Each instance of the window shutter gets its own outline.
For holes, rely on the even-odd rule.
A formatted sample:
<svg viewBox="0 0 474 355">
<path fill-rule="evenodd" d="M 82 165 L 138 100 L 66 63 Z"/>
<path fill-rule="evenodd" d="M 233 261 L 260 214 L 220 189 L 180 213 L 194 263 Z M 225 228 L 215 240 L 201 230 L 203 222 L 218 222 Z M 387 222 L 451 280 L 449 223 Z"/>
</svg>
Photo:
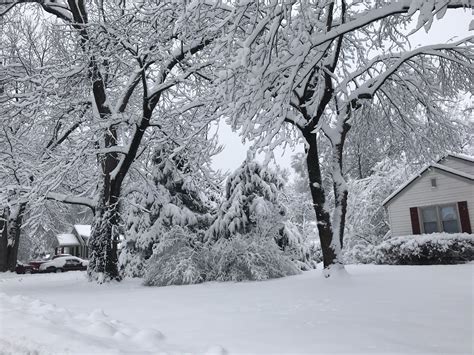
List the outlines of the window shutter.
<svg viewBox="0 0 474 355">
<path fill-rule="evenodd" d="M 410 208 L 410 215 L 412 228 L 412 232 L 414 235 L 417 234 L 421 234 L 420 227 L 418 212 L 418 208 L 417 207 L 414 207 Z"/>
<path fill-rule="evenodd" d="M 460 217 L 461 227 L 461 231 L 465 233 L 472 233 L 470 221 L 469 217 L 469 213 L 467 203 L 467 201 L 460 201 L 462 202 L 458 202 L 458 208 Z"/>
</svg>

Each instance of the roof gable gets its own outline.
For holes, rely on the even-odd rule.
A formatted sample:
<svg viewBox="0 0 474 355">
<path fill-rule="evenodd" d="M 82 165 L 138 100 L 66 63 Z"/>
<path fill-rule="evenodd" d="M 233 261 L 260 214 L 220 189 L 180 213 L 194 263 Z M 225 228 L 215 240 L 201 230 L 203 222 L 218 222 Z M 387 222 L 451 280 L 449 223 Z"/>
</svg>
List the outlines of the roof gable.
<svg viewBox="0 0 474 355">
<path fill-rule="evenodd" d="M 401 186 L 386 198 L 382 203 L 383 206 L 387 205 L 391 201 L 398 195 L 407 188 L 413 183 L 419 179 L 428 171 L 432 169 L 449 174 L 456 177 L 468 180 L 469 181 L 474 181 L 474 175 L 469 174 L 437 163 L 434 163 L 427 166 Z"/>
<path fill-rule="evenodd" d="M 81 245 L 80 244 L 80 243 L 74 234 L 68 233 L 63 233 L 65 234 L 60 234 L 56 235 L 56 237 L 58 241 L 60 247 L 65 246 Z"/>
<path fill-rule="evenodd" d="M 74 229 L 77 234 L 83 238 L 89 238 L 91 234 L 91 225 L 84 225 L 76 224 L 78 225 L 74 225 Z"/>
<path fill-rule="evenodd" d="M 443 162 L 445 160 L 450 158 L 453 159 L 460 161 L 467 164 L 472 165 L 473 162 L 474 164 L 474 158 L 470 156 L 463 154 L 459 154 L 451 153 L 441 158 L 437 161 L 438 164 Z"/>
</svg>

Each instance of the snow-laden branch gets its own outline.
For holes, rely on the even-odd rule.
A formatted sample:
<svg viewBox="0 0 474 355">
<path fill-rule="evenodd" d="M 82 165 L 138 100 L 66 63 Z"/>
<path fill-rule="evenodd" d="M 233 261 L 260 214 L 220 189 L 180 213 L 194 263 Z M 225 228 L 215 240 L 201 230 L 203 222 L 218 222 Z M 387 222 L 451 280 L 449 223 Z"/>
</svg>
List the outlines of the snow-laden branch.
<svg viewBox="0 0 474 355">
<path fill-rule="evenodd" d="M 349 102 L 355 102 L 360 99 L 371 99 L 375 93 L 386 81 L 390 77 L 406 62 L 415 57 L 421 55 L 441 56 L 446 59 L 450 60 L 450 58 L 444 55 L 442 51 L 458 49 L 461 44 L 472 42 L 474 36 L 471 36 L 459 41 L 447 44 L 439 44 L 420 47 L 414 50 L 397 55 L 397 60 L 381 74 L 370 79 L 353 91 L 350 95 L 348 99 Z M 472 68 L 472 64 L 465 62 L 461 62 L 462 65 Z M 351 80 L 347 79 L 344 81 L 347 82 L 353 80 L 354 76 Z M 355 76 L 360 76 L 359 72 L 356 72 Z M 452 58 L 457 62 L 456 58 Z"/>
<path fill-rule="evenodd" d="M 144 68 L 139 68 L 133 72 L 130 76 L 126 86 L 117 101 L 115 108 L 115 114 L 122 113 L 124 112 L 132 95 L 139 83 L 143 69 Z"/>
<path fill-rule="evenodd" d="M 97 206 L 97 201 L 86 197 L 78 196 L 73 196 L 66 194 L 59 193 L 53 192 L 48 192 L 45 196 L 46 199 L 64 203 L 68 204 L 85 206 L 90 208 L 94 211 Z"/>
<path fill-rule="evenodd" d="M 420 14 L 419 22 L 428 22 L 436 12 L 440 18 L 443 9 L 452 9 L 469 7 L 473 8 L 474 4 L 468 0 L 460 0 L 440 1 L 432 0 L 422 1 L 400 0 L 381 7 L 377 9 L 370 9 L 365 13 L 360 14 L 355 20 L 349 21 L 337 27 L 322 35 L 318 34 L 310 39 L 312 47 L 317 47 L 325 43 L 343 35 L 364 27 L 377 21 L 393 15 L 402 14 L 412 15 L 419 10 Z"/>
<path fill-rule="evenodd" d="M 34 3 L 38 4 L 44 8 L 44 10 L 66 21 L 71 22 L 73 21 L 73 17 L 71 13 L 71 10 L 67 2 L 68 1 L 54 0 L 5 0 L 0 2 L 0 16 L 6 15 L 11 9 L 17 5 L 25 3 Z"/>
<path fill-rule="evenodd" d="M 175 85 L 180 80 L 182 80 L 182 78 L 177 78 L 169 82 L 165 82 L 167 76 L 174 68 L 177 64 L 185 58 L 187 54 L 191 55 L 195 54 L 210 44 L 212 40 L 207 38 L 202 38 L 186 46 L 179 48 L 175 49 L 172 54 L 170 59 L 164 64 L 162 68 L 158 79 L 154 87 L 149 92 L 148 99 L 153 107 L 154 102 L 158 100 L 162 92 L 167 89 Z M 185 74 L 184 78 L 186 78 L 194 71 L 199 70 L 195 68 L 194 69 Z"/>
<path fill-rule="evenodd" d="M 114 145 L 114 146 L 103 148 L 96 150 L 96 154 L 106 154 L 117 153 L 121 154 L 126 155 L 129 153 L 129 146 L 122 146 Z"/>
</svg>

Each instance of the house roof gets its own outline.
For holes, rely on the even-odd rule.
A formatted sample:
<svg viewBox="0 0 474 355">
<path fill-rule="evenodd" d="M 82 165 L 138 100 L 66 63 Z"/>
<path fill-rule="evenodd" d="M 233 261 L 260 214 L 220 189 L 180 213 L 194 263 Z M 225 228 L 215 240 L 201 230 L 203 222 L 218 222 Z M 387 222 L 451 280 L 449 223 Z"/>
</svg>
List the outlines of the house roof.
<svg viewBox="0 0 474 355">
<path fill-rule="evenodd" d="M 80 245 L 80 243 L 74 234 L 66 233 L 64 234 L 60 234 L 56 235 L 57 239 L 59 243 L 59 246 L 65 246 Z"/>
<path fill-rule="evenodd" d="M 422 176 L 425 172 L 432 169 L 436 169 L 474 182 L 474 175 L 469 174 L 462 171 L 445 166 L 437 163 L 449 156 L 457 158 L 458 155 L 450 154 L 440 159 L 436 163 L 430 164 L 426 166 L 404 184 L 402 185 L 385 199 L 382 203 L 384 206 L 405 189 L 416 180 Z M 473 158 L 467 156 L 458 159 L 468 160 L 466 161 L 474 162 Z"/>
<path fill-rule="evenodd" d="M 464 154 L 455 153 L 451 153 L 447 155 L 442 157 L 436 162 L 438 163 L 447 158 L 450 157 L 465 161 L 469 162 L 474 163 L 474 157 L 469 156 Z"/>
<path fill-rule="evenodd" d="M 78 224 L 73 226 L 78 235 L 84 238 L 89 238 L 91 234 L 91 225 L 80 225 Z"/>
</svg>

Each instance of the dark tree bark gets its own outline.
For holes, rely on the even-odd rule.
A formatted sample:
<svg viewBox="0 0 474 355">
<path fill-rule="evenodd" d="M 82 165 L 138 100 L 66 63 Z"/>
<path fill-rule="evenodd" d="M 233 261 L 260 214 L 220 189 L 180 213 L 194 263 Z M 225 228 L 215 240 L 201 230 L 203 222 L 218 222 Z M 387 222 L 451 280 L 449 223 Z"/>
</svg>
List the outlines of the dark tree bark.
<svg viewBox="0 0 474 355">
<path fill-rule="evenodd" d="M 345 141 L 351 127 L 348 123 L 344 123 L 342 129 L 340 137 L 340 141 L 335 147 L 335 156 L 334 158 L 337 162 L 336 168 L 336 172 L 339 176 L 337 178 L 333 179 L 334 183 L 333 188 L 334 189 L 335 205 L 336 209 L 339 209 L 340 213 L 338 227 L 338 236 L 341 250 L 343 246 L 343 241 L 346 218 L 347 209 L 348 191 L 343 181 L 343 153 Z"/>
<path fill-rule="evenodd" d="M 120 281 L 121 279 L 118 268 L 117 241 L 118 241 L 119 207 L 118 198 L 109 199 L 105 199 L 106 192 L 103 191 L 98 208 L 97 206 L 91 237 L 89 241 L 90 256 L 90 262 L 88 270 L 88 275 L 91 280 L 96 280 L 100 283 L 110 280 L 115 280 Z"/>
<path fill-rule="evenodd" d="M 19 205 L 18 210 L 13 213 L 10 212 L 7 217 L 5 222 L 5 231 L 1 234 L 6 233 L 6 239 L 4 242 L 2 236 L 2 242 L 0 247 L 3 247 L 6 241 L 6 251 L 1 251 L 0 253 L 3 258 L 6 253 L 6 269 L 13 272 L 15 271 L 17 262 L 18 252 L 21 230 L 21 226 L 23 222 L 23 219 L 27 204 L 24 202 Z"/>
<path fill-rule="evenodd" d="M 322 183 L 322 178 L 319 159 L 319 154 L 317 144 L 316 134 L 309 132 L 303 134 L 307 144 L 306 147 L 306 161 L 309 180 L 309 184 L 313 205 L 317 220 L 317 225 L 322 251 L 324 268 L 328 268 L 337 262 L 337 256 L 334 249 L 331 244 L 333 233 L 330 213 L 324 209 L 326 201 L 325 192 Z"/>
<path fill-rule="evenodd" d="M 8 212 L 7 214 L 7 209 L 5 208 L 0 216 L 0 272 L 4 272 L 8 270 L 8 261 L 7 263 L 8 253 L 7 249 L 8 243 L 7 224 Z"/>
</svg>

